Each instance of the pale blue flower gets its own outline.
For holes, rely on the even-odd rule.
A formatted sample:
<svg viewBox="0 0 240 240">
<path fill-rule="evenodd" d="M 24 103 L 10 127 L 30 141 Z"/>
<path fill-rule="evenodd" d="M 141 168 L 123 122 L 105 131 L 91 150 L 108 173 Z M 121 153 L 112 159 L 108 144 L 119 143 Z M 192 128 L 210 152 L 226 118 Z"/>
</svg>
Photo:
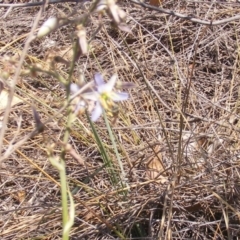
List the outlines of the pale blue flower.
<svg viewBox="0 0 240 240">
<path fill-rule="evenodd" d="M 91 119 L 93 122 L 98 120 L 98 119 L 101 115 L 104 109 L 106 111 L 111 111 L 111 110 L 115 103 L 113 102 L 124 101 L 122 100 L 127 100 L 129 97 L 128 93 L 122 92 L 117 92 L 113 91 L 113 89 L 116 83 L 117 79 L 117 75 L 115 74 L 113 75 L 107 83 L 105 83 L 101 74 L 97 73 L 94 78 L 95 82 L 95 91 L 88 93 L 84 94 L 84 98 L 95 101 L 95 107 L 92 112 Z"/>
<path fill-rule="evenodd" d="M 113 75 L 107 83 L 105 83 L 103 78 L 101 74 L 97 73 L 94 77 L 94 83 L 91 83 L 91 88 L 90 86 L 85 89 L 81 88 L 78 84 L 72 83 L 70 85 L 70 91 L 72 94 L 76 94 L 81 91 L 80 95 L 76 96 L 76 100 L 74 102 L 74 111 L 76 114 L 83 113 L 87 109 L 91 114 L 91 120 L 94 122 L 98 120 L 104 110 L 108 112 L 112 112 L 112 111 L 116 105 L 116 102 L 127 100 L 129 97 L 128 93 L 124 92 L 117 92 L 113 90 L 116 86 L 117 78 L 116 74 Z M 128 88 L 133 87 L 133 84 L 129 83 L 120 83 L 120 86 Z"/>
<path fill-rule="evenodd" d="M 77 96 L 76 96 L 74 100 L 73 98 L 73 109 L 75 114 L 83 113 L 85 110 L 87 105 L 85 101 L 81 97 Z M 79 92 L 80 88 L 81 90 L 80 86 L 74 83 L 71 83 L 70 86 L 70 91 L 73 95 Z"/>
</svg>

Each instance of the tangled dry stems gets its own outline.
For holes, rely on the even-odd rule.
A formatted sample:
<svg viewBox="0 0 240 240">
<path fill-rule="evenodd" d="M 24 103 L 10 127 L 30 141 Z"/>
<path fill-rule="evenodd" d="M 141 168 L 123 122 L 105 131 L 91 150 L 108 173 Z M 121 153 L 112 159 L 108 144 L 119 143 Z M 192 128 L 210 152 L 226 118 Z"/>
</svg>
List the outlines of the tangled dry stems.
<svg viewBox="0 0 240 240">
<path fill-rule="evenodd" d="M 76 64 L 73 81 L 78 82 L 81 72 L 89 81 L 95 72 L 103 71 L 108 76 L 117 71 L 120 80 L 134 82 L 137 86 L 131 93 L 131 101 L 122 104 L 119 121 L 113 127 L 130 187 L 126 196 L 112 185 L 101 158 L 86 118 L 82 116 L 76 121 L 72 130 L 70 143 L 76 152 L 84 158 L 87 164 L 83 166 L 67 154 L 67 175 L 76 206 L 75 224 L 71 231 L 71 239 L 117 239 L 114 229 L 120 231 L 129 239 L 159 239 L 160 231 L 166 239 L 204 239 L 236 239 L 239 233 L 239 144 L 239 21 L 207 27 L 171 16 L 144 10 L 127 2 L 121 3 L 128 14 L 128 24 L 132 30 L 133 34 L 120 33 L 110 25 L 107 17 L 101 30 L 91 41 L 92 50 L 88 57 L 81 57 Z M 61 239 L 61 215 L 58 171 L 47 160 L 46 149 L 52 143 L 61 139 L 66 121 L 66 115 L 55 115 L 61 107 L 65 96 L 64 90 L 54 78 L 43 74 L 35 78 L 23 75 L 19 81 L 16 92 L 25 99 L 25 103 L 14 107 L 11 113 L 4 144 L 6 148 L 13 138 L 20 139 L 34 128 L 30 105 L 35 104 L 43 120 L 53 116 L 44 133 L 37 136 L 15 152 L 4 163 L 1 173 L 1 233 L 1 239 Z M 23 47 L 26 34 L 30 31 L 31 22 L 38 8 L 20 9 L 16 8 L 9 13 L 6 19 L 1 19 L 1 66 L 6 55 L 16 57 L 16 62 Z M 33 42 L 25 62 L 25 69 L 30 65 L 47 68 L 55 55 L 70 60 L 71 35 L 73 28 L 63 27 L 44 39 Z M 204 1 L 197 3 L 193 1 L 165 1 L 163 7 L 187 14 L 193 14 L 202 19 L 231 17 L 239 10 L 229 3 L 213 4 Z M 52 15 L 61 13 L 70 14 L 73 8 L 81 15 L 84 11 L 84 7 L 66 3 L 50 6 L 46 9 L 42 21 Z M 101 120 L 96 126 L 108 152 L 115 159 L 114 153 L 104 124 Z M 93 18 L 87 29 L 89 40 L 98 26 L 97 18 Z M 156 91 L 150 93 L 136 64 Z M 56 70 L 67 77 L 67 67 L 56 62 Z M 151 180 L 150 167 L 157 172 Z M 21 128 L 17 132 L 17 123 L 22 117 Z M 189 82 L 190 83 L 189 96 L 185 102 Z M 60 147 L 54 149 L 56 156 L 59 152 Z M 1 8 L 1 15 L 7 10 Z M 132 56 L 125 44 L 131 49 Z M 154 158 L 155 164 L 149 165 Z M 181 114 L 184 105 L 186 111 Z"/>
</svg>

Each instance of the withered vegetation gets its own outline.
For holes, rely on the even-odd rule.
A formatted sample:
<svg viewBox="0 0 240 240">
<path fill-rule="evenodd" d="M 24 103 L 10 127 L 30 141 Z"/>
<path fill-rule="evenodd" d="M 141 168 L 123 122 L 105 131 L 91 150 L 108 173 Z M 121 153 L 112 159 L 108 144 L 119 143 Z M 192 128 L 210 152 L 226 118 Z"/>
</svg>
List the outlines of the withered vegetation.
<svg viewBox="0 0 240 240">
<path fill-rule="evenodd" d="M 129 186 L 124 190 L 113 185 L 105 168 L 89 124 L 85 116 L 79 116 L 71 131 L 70 145 L 84 161 L 83 166 L 68 153 L 67 158 L 67 173 L 70 189 L 73 195 L 76 209 L 75 223 L 71 231 L 71 239 L 120 239 L 115 232 L 121 232 L 126 239 L 236 239 L 240 234 L 240 161 L 239 103 L 240 70 L 239 51 L 240 21 L 229 22 L 218 26 L 206 26 L 145 9 L 122 0 L 119 5 L 127 12 L 127 23 L 133 33 L 124 33 L 111 26 L 108 16 L 104 16 L 102 29 L 96 33 L 99 23 L 97 16 L 93 16 L 87 27 L 87 37 L 90 43 L 90 53 L 85 56 L 80 56 L 76 63 L 72 81 L 77 83 L 82 73 L 89 82 L 96 72 L 102 72 L 108 77 L 114 73 L 118 74 L 120 80 L 136 83 L 136 87 L 130 91 L 130 100 L 121 103 L 118 122 L 112 125 Z M 45 70 L 54 69 L 64 76 L 68 76 L 68 63 L 72 56 L 71 49 L 74 27 L 64 26 L 43 39 L 32 41 L 15 92 L 24 101 L 12 107 L 4 142 L 3 152 L 12 141 L 16 142 L 34 129 L 31 105 L 35 106 L 41 117 L 42 121 L 51 118 L 44 132 L 31 139 L 12 154 L 2 164 L 0 171 L 0 238 L 4 240 L 23 239 L 61 239 L 61 200 L 58 171 L 48 161 L 46 150 L 55 143 L 54 154 L 58 155 L 61 147 L 58 143 L 62 138 L 66 120 L 66 113 L 56 114 L 63 105 L 66 94 L 62 86 L 54 78 L 43 73 L 35 76 L 27 74 L 30 66 L 36 66 Z M 29 8 L 0 8 L 0 61 L 1 73 L 8 73 L 10 83 L 20 57 L 26 38 L 39 7 Z M 240 4 L 230 1 L 223 1 L 215 3 L 208 1 L 175 1 L 167 0 L 162 2 L 162 7 L 201 19 L 212 20 L 231 17 L 239 13 Z M 40 23 L 52 16 L 79 15 L 84 14 L 90 3 L 83 4 L 66 3 L 51 5 L 46 8 Z M 116 171 L 119 171 L 117 161 L 103 120 L 99 120 L 95 125 L 108 153 L 116 163 Z"/>
</svg>

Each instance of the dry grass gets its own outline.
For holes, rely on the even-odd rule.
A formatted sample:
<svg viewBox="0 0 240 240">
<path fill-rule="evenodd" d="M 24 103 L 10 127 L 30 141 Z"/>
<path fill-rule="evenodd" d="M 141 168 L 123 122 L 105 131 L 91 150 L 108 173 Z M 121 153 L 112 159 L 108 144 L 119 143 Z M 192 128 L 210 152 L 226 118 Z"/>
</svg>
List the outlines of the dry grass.
<svg viewBox="0 0 240 240">
<path fill-rule="evenodd" d="M 239 45 L 240 25 L 239 21 L 213 27 L 203 26 L 184 20 L 143 9 L 126 2 L 121 4 L 128 14 L 128 24 L 134 34 L 121 33 L 111 27 L 107 17 L 102 30 L 91 40 L 92 52 L 87 56 L 82 56 L 76 63 L 73 81 L 77 83 L 82 72 L 88 82 L 99 71 L 109 76 L 116 72 L 122 81 L 134 82 L 137 86 L 130 92 L 131 100 L 121 104 L 118 122 L 113 127 L 118 147 L 127 176 L 129 187 L 127 195 L 122 194 L 122 189 L 112 185 L 98 149 L 86 117 L 81 115 L 74 124 L 71 134 L 70 143 L 76 152 L 84 158 L 86 163 L 84 167 L 67 154 L 67 176 L 76 206 L 75 222 L 71 232 L 71 239 L 118 239 L 115 233 L 115 228 L 128 239 L 236 239 L 240 235 L 239 172 L 240 168 L 239 115 Z M 42 74 L 35 78 L 23 75 L 19 80 L 16 91 L 24 100 L 23 104 L 13 107 L 9 118 L 8 127 L 4 140 L 4 150 L 15 136 L 15 143 L 35 128 L 31 110 L 32 103 L 36 107 L 43 121 L 51 116 L 51 121 L 46 126 L 46 131 L 30 140 L 5 160 L 1 169 L 0 196 L 0 239 L 61 239 L 61 200 L 58 171 L 48 161 L 46 152 L 49 145 L 62 139 L 66 118 L 65 114 L 56 115 L 64 102 L 65 92 L 55 78 Z M 4 69 L 6 56 L 13 57 L 11 68 L 13 73 L 30 27 L 38 8 L 15 8 L 10 11 L 6 17 L 0 19 L 0 66 Z M 63 27 L 42 40 L 36 40 L 32 43 L 25 61 L 23 72 L 30 65 L 37 65 L 47 70 L 52 56 L 60 56 L 68 60 L 71 56 L 72 27 Z M 231 4 L 224 1 L 218 4 L 212 4 L 208 1 L 167 1 L 163 2 L 163 7 L 187 14 L 193 14 L 202 19 L 219 19 L 233 16 L 239 12 L 240 5 L 235 3 Z M 48 6 L 41 21 L 55 14 L 70 14 L 74 8 L 80 16 L 86 7 L 65 3 Z M 95 125 L 110 156 L 117 162 L 103 119 Z M 87 29 L 89 40 L 98 26 L 98 22 L 94 15 Z M 64 77 L 68 75 L 67 66 L 58 63 L 55 67 Z M 2 17 L 8 10 L 1 8 L 0 13 Z M 146 80 L 150 83 L 154 90 L 149 91 Z M 55 147 L 54 154 L 59 154 L 60 147 Z M 189 84 L 189 94 L 186 99 Z"/>
</svg>

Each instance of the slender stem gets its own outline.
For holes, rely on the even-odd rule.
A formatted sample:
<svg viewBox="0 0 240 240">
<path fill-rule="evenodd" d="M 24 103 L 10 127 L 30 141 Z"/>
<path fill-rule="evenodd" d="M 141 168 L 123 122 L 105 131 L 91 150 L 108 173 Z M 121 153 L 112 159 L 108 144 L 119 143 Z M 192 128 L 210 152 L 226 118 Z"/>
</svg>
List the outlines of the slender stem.
<svg viewBox="0 0 240 240">
<path fill-rule="evenodd" d="M 61 153 L 61 157 L 60 162 L 63 168 L 60 172 L 61 191 L 62 209 L 62 216 L 63 230 L 63 234 L 62 239 L 64 240 L 68 240 L 69 238 L 69 230 L 65 231 L 68 221 L 68 198 L 67 185 L 66 168 L 65 157 L 66 153 L 66 149 L 67 148 L 63 147 Z M 75 117 L 73 112 L 71 110 L 69 106 L 67 115 L 68 117 L 65 131 L 63 141 L 64 146 L 66 146 L 68 142 L 70 136 L 70 132 L 72 123 L 73 122 Z M 71 101 L 70 100 L 70 90 L 71 78 L 73 73 L 75 60 L 77 52 L 77 47 L 76 42 L 73 47 L 74 55 L 71 64 L 68 78 L 66 83 L 67 95 L 67 102 Z"/>
<path fill-rule="evenodd" d="M 106 114 L 104 110 L 103 113 L 103 114 L 107 129 L 108 129 L 109 136 L 111 140 L 118 162 L 119 166 L 121 170 L 121 177 L 120 175 L 121 182 L 123 187 L 127 186 L 127 187 L 129 186 L 127 182 L 126 181 L 126 174 L 124 170 L 122 162 L 120 158 L 119 153 L 117 149 L 116 141 L 115 141 L 113 133 L 108 120 Z"/>
<path fill-rule="evenodd" d="M 95 128 L 95 127 L 88 114 L 86 114 L 89 122 L 91 126 L 94 136 L 98 145 L 100 151 L 103 158 L 104 164 L 105 164 L 107 168 L 106 168 L 110 177 L 112 183 L 115 185 L 118 183 L 118 179 L 116 175 L 115 170 L 114 170 L 112 161 L 108 155 L 100 138 Z"/>
<path fill-rule="evenodd" d="M 63 232 L 63 240 L 68 240 L 69 238 L 69 231 L 67 231 L 65 232 L 64 230 L 68 222 L 68 200 L 67 195 L 68 197 L 67 185 L 66 168 L 65 157 L 66 153 L 66 149 L 63 147 L 62 149 L 60 163 L 62 165 L 62 169 L 60 171 L 61 192 L 62 206 L 62 212 Z M 71 125 L 74 119 L 74 115 L 71 111 L 71 109 L 69 109 L 68 118 L 66 129 L 64 136 L 63 142 L 66 146 L 67 145 L 70 134 Z"/>
<path fill-rule="evenodd" d="M 62 210 L 63 235 L 62 238 L 64 240 L 68 240 L 69 238 L 69 233 L 70 227 L 66 232 L 66 227 L 68 223 L 69 219 L 68 214 L 68 194 L 67 187 L 66 166 L 65 159 L 66 151 L 66 147 L 63 147 L 61 153 L 60 164 L 62 165 L 62 169 L 60 171 L 61 192 Z M 70 135 L 71 126 L 74 120 L 75 116 L 70 107 L 68 107 L 68 111 L 67 115 L 68 117 L 65 131 L 63 141 L 64 146 L 68 146 L 67 145 Z M 70 100 L 70 90 L 71 78 L 73 73 L 75 61 L 77 53 L 77 46 L 76 41 L 73 47 L 74 55 L 71 64 L 68 78 L 66 82 L 67 96 L 67 102 L 71 101 Z"/>
<path fill-rule="evenodd" d="M 63 231 L 65 227 L 68 221 L 68 206 L 67 189 L 67 182 L 66 173 L 65 166 L 66 168 L 65 161 L 65 160 L 61 158 L 60 163 L 64 169 L 60 170 L 60 175 L 61 191 L 61 195 L 62 211 L 62 215 L 63 229 Z M 64 233 L 64 230 L 62 238 L 63 240 L 67 240 L 69 239 L 69 235 L 68 233 Z"/>
</svg>

